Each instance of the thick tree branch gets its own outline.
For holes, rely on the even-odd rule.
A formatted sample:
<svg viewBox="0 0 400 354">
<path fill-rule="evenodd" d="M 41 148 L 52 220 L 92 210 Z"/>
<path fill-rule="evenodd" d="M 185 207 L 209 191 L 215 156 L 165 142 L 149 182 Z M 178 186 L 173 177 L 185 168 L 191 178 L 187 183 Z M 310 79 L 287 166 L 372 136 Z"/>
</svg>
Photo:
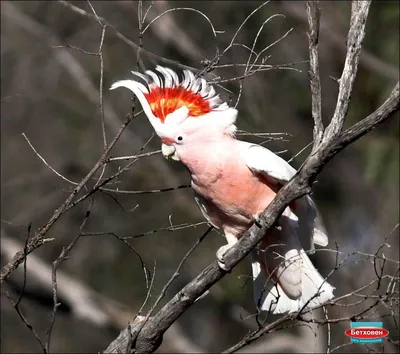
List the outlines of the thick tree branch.
<svg viewBox="0 0 400 354">
<path fill-rule="evenodd" d="M 365 28 L 371 0 L 354 0 L 352 4 L 352 10 L 350 23 L 350 27 L 347 38 L 347 52 L 344 66 L 342 74 L 339 80 L 339 91 L 337 101 L 337 103 L 333 117 L 324 134 L 323 142 L 326 143 L 341 132 L 348 109 L 350 101 L 351 94 L 356 76 L 357 72 L 359 59 L 362 47 L 362 43 L 365 35 Z"/>
<path fill-rule="evenodd" d="M 230 270 L 254 248 L 288 205 L 294 200 L 309 192 L 313 181 L 319 172 L 334 156 L 348 145 L 391 117 L 399 108 L 399 84 L 398 82 L 389 97 L 376 111 L 335 138 L 308 158 L 302 168 L 278 193 L 274 200 L 265 210 L 260 218 L 261 228 L 254 225 L 246 232 L 236 245 L 229 250 L 224 257 L 227 266 Z M 205 269 L 193 280 L 180 291 L 153 317 L 148 320 L 132 344 L 139 353 L 150 353 L 157 349 L 161 342 L 163 334 L 196 300 L 201 295 L 227 274 L 214 262 Z M 126 341 L 128 337 L 125 332 L 112 343 L 112 347 L 126 348 Z M 131 331 L 132 335 L 136 335 L 135 331 Z"/>
<path fill-rule="evenodd" d="M 314 141 L 312 153 L 316 150 L 322 139 L 324 130 L 322 119 L 321 98 L 321 88 L 319 70 L 319 62 L 318 47 L 320 24 L 320 7 L 319 0 L 311 0 L 306 3 L 307 16 L 309 25 L 309 31 L 308 35 L 309 43 L 309 55 L 310 59 L 309 78 L 312 97 L 312 114 L 314 121 L 314 126 L 313 137 Z"/>
</svg>

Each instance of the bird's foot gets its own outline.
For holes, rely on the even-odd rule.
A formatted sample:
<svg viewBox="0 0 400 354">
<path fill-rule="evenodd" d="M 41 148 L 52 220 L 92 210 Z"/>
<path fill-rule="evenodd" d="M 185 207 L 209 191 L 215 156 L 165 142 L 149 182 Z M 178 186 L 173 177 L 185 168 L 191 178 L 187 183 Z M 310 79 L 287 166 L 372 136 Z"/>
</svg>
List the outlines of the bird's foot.
<svg viewBox="0 0 400 354">
<path fill-rule="evenodd" d="M 224 259 L 224 254 L 234 245 L 232 244 L 226 244 L 218 249 L 216 255 L 219 267 L 223 270 L 225 271 L 229 271 L 230 269 L 226 267 Z"/>
</svg>

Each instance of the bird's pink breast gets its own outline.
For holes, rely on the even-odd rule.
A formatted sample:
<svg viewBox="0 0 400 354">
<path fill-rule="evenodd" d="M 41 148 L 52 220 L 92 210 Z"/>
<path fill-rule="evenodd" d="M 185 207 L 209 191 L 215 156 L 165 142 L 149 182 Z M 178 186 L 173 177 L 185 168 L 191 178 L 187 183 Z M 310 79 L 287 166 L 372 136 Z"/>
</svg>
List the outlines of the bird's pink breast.
<svg viewBox="0 0 400 354">
<path fill-rule="evenodd" d="M 233 154 L 236 158 L 224 159 L 222 155 L 218 158 L 212 158 L 204 161 L 200 160 L 193 168 L 188 167 L 192 173 L 192 186 L 195 192 L 200 198 L 203 205 L 203 212 L 210 221 L 216 226 L 224 230 L 225 233 L 231 233 L 238 237 L 247 230 L 254 220 L 253 217 L 256 216 L 264 210 L 272 200 L 276 194 L 278 187 L 271 185 L 261 177 L 254 174 L 241 159 L 240 156 Z"/>
</svg>

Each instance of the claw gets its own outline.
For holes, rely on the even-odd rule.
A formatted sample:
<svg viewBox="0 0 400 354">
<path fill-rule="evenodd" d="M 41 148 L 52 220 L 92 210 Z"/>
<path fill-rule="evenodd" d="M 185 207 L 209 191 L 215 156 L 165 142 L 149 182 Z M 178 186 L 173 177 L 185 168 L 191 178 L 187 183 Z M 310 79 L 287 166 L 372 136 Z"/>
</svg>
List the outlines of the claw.
<svg viewBox="0 0 400 354">
<path fill-rule="evenodd" d="M 218 261 L 218 266 L 223 270 L 227 272 L 229 272 L 230 269 L 227 268 L 224 263 L 219 260 Z"/>
<path fill-rule="evenodd" d="M 230 269 L 226 267 L 224 259 L 224 254 L 234 245 L 230 244 L 227 244 L 219 248 L 216 254 L 217 260 L 218 260 L 218 264 L 221 269 L 225 271 L 229 271 Z"/>
</svg>

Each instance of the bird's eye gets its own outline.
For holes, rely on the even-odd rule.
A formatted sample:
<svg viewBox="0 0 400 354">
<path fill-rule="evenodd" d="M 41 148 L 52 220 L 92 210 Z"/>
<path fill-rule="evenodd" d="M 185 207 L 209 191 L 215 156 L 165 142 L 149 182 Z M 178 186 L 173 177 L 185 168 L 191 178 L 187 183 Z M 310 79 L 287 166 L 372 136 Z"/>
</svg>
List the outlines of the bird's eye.
<svg viewBox="0 0 400 354">
<path fill-rule="evenodd" d="M 183 140 L 183 136 L 179 136 L 176 138 L 177 142 L 182 142 Z"/>
</svg>

